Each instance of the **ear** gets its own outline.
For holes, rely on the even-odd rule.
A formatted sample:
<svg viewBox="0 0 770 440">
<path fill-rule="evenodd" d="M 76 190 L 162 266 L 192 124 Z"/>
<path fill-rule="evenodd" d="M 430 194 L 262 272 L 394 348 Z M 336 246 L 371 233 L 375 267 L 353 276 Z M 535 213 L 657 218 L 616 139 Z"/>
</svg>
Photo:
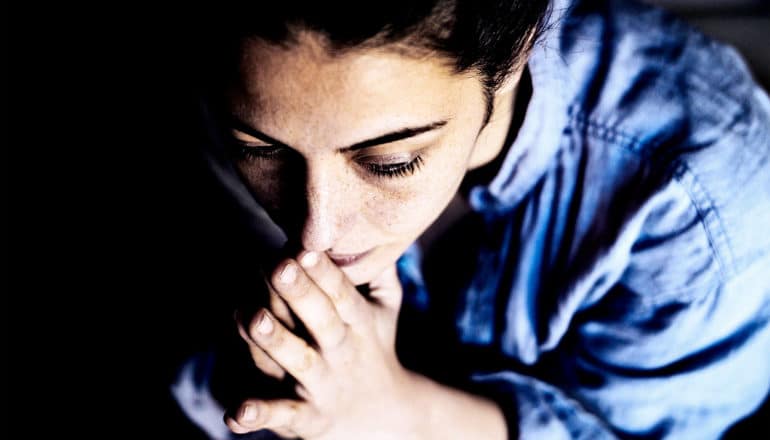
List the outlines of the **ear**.
<svg viewBox="0 0 770 440">
<path fill-rule="evenodd" d="M 528 61 L 532 46 L 537 43 L 535 41 L 537 34 L 536 29 L 532 29 L 527 38 L 527 42 L 522 46 L 530 48 L 524 53 L 519 56 L 516 64 L 510 68 L 511 70 L 495 94 L 498 95 L 510 93 L 513 89 L 517 87 Z"/>
<path fill-rule="evenodd" d="M 510 94 L 518 85 L 524 71 L 526 64 L 522 63 L 521 65 L 514 66 L 511 71 L 506 77 L 503 82 L 498 89 L 495 94 L 495 105 L 500 97 L 504 95 L 510 96 Z"/>
<path fill-rule="evenodd" d="M 485 165 L 494 160 L 504 147 L 504 143 L 508 133 L 512 119 L 513 103 L 518 85 L 524 69 L 523 65 L 510 73 L 495 93 L 493 100 L 494 106 L 489 122 L 480 132 L 469 161 L 469 169 L 474 169 Z"/>
</svg>

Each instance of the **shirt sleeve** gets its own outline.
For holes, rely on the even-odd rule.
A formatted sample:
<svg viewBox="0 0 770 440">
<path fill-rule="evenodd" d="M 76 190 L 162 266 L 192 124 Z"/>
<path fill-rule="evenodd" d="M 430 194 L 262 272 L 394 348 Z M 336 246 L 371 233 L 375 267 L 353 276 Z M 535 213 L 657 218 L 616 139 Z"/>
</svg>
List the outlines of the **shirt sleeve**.
<svg viewBox="0 0 770 440">
<path fill-rule="evenodd" d="M 569 397 L 561 390 L 543 381 L 512 371 L 500 371 L 500 372 L 475 375 L 470 379 L 478 385 L 476 391 L 495 401 L 502 409 L 508 428 L 508 438 L 515 439 L 613 439 L 617 438 L 612 431 L 600 418 L 588 411 L 577 401 Z"/>
</svg>

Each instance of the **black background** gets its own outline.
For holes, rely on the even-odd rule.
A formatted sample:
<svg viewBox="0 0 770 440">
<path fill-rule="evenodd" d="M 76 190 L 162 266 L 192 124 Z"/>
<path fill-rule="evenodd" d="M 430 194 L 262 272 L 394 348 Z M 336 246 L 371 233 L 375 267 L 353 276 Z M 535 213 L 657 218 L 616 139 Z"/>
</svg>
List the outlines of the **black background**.
<svg viewBox="0 0 770 440">
<path fill-rule="evenodd" d="M 185 33 L 198 30 L 182 11 L 158 11 L 150 8 L 125 11 L 41 7 L 38 11 L 16 11 L 5 19 L 16 28 L 8 34 L 9 47 L 3 69 L 11 101 L 3 100 L 9 129 L 4 167 L 9 197 L 6 209 L 9 262 L 6 295 L 6 379 L 9 425 L 23 429 L 21 438 L 70 435 L 78 437 L 147 436 L 175 432 L 168 438 L 192 438 L 167 421 L 175 415 L 167 394 L 175 363 L 212 323 L 204 321 L 196 299 L 227 293 L 227 275 L 247 271 L 250 260 L 239 255 L 241 249 L 225 204 L 207 177 L 197 154 L 197 125 Z"/>
</svg>

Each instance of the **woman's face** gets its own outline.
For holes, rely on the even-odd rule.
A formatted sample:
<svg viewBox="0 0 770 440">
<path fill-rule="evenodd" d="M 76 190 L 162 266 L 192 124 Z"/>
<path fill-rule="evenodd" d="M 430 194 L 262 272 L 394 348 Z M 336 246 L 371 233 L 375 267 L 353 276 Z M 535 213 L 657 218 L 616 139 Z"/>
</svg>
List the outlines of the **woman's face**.
<svg viewBox="0 0 770 440">
<path fill-rule="evenodd" d="M 368 49 L 331 57 L 313 36 L 305 36 L 287 49 L 255 40 L 245 43 L 238 82 L 228 91 L 228 108 L 233 118 L 229 129 L 238 167 L 255 195 L 277 223 L 307 250 L 326 251 L 356 285 L 369 282 L 391 264 L 435 221 L 453 197 L 474 157 L 486 109 L 482 85 L 476 76 L 453 74 L 448 67 L 430 58 L 420 60 L 384 50 Z"/>
</svg>

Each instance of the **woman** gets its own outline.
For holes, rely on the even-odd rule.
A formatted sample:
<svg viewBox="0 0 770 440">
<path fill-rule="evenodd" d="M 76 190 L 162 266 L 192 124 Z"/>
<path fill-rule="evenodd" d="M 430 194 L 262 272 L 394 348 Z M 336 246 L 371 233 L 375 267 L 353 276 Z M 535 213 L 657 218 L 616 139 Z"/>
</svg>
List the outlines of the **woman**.
<svg viewBox="0 0 770 440">
<path fill-rule="evenodd" d="M 627 2 L 446 1 L 333 5 L 286 1 L 273 12 L 254 6 L 225 13 L 229 31 L 210 40 L 203 105 L 213 141 L 206 151 L 213 171 L 252 217 L 266 263 L 264 300 L 255 312 L 243 306 L 235 321 L 255 368 L 246 374 L 269 376 L 292 388 L 274 393 L 258 386 L 233 404 L 208 389 L 207 368 L 223 354 L 190 358 L 173 389 L 186 415 L 213 438 L 228 436 L 219 411 L 228 404 L 225 425 L 234 433 L 318 439 L 373 438 L 715 438 L 762 403 L 770 382 L 770 236 L 764 232 L 770 213 L 770 103 L 733 50 L 716 44 L 659 11 Z M 249 387 L 219 366 L 230 387 Z"/>
</svg>

